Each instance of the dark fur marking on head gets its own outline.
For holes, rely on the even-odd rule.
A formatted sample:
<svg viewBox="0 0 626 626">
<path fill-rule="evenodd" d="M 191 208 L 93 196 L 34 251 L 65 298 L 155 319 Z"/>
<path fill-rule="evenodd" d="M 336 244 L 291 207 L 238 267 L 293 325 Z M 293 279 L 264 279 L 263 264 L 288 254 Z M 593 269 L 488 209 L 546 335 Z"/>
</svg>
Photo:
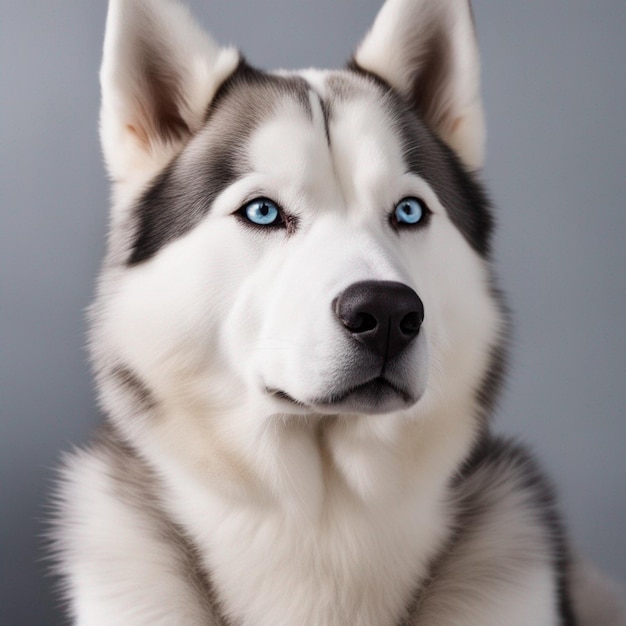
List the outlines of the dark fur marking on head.
<svg viewBox="0 0 626 626">
<path fill-rule="evenodd" d="M 274 111 L 280 99 L 290 98 L 298 102 L 308 116 L 312 119 L 307 84 L 301 77 L 290 77 L 267 74 L 250 67 L 242 60 L 232 75 L 222 84 L 207 111 L 205 124 L 200 140 L 206 140 L 207 147 L 202 158 L 191 165 L 181 163 L 184 150 L 155 178 L 135 205 L 136 232 L 128 263 L 134 265 L 150 258 L 164 246 L 189 231 L 206 215 L 217 196 L 247 171 L 247 162 L 244 148 L 255 128 Z"/>
<path fill-rule="evenodd" d="M 385 92 L 386 92 L 392 89 L 391 85 L 381 77 L 374 73 L 361 67 L 357 62 L 353 56 L 346 65 L 346 69 L 352 73 L 364 78 L 370 82 L 375 84 Z"/>
<path fill-rule="evenodd" d="M 459 158 L 424 121 L 418 112 L 394 89 L 385 81 L 376 75 L 365 70 L 353 60 L 347 65 L 347 69 L 384 91 L 386 103 L 390 110 L 390 117 L 395 122 L 398 135 L 402 142 L 407 170 L 421 176 L 432 186 L 452 221 L 475 251 L 484 257 L 489 257 L 493 222 L 489 201 L 486 192 L 474 175 L 466 170 Z"/>
<path fill-rule="evenodd" d="M 299 103 L 310 119 L 312 119 L 312 113 L 309 98 L 310 86 L 303 77 L 295 75 L 283 75 L 265 72 L 249 65 L 240 52 L 240 61 L 234 73 L 221 85 L 207 109 L 206 120 L 207 122 L 215 110 L 219 109 L 223 100 L 231 95 L 240 88 L 250 87 L 255 91 L 247 96 L 257 96 L 262 102 L 253 102 L 248 99 L 243 101 L 250 106 L 247 112 L 251 114 L 251 119 L 258 122 L 271 112 L 276 101 L 286 96 Z"/>
<path fill-rule="evenodd" d="M 390 99 L 396 112 L 397 128 L 404 147 L 404 157 L 408 170 L 424 178 L 433 188 L 453 223 L 462 234 L 473 249 L 483 257 L 489 257 L 493 222 L 488 199 L 485 191 L 476 178 L 464 168 L 459 158 L 441 139 L 408 110 L 394 94 Z"/>
<path fill-rule="evenodd" d="M 217 195 L 236 180 L 237 172 L 233 166 L 237 146 L 230 144 L 213 150 L 204 161 L 202 170 L 188 180 L 177 171 L 177 160 L 172 161 L 155 179 L 136 205 L 135 214 L 137 221 L 136 234 L 128 263 L 134 265 L 150 258 L 165 245 L 189 231 L 205 216 Z"/>
</svg>

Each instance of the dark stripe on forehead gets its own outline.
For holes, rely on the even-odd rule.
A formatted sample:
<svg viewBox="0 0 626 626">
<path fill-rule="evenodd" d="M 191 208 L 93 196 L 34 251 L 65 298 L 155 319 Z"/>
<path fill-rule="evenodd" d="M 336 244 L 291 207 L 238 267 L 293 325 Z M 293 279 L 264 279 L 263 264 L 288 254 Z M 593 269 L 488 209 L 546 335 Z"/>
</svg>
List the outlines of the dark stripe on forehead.
<svg viewBox="0 0 626 626">
<path fill-rule="evenodd" d="M 331 138 L 329 124 L 330 126 L 330 120 L 331 110 L 329 104 L 323 99 L 318 95 L 318 97 L 321 107 L 323 118 L 325 135 L 328 147 L 331 145 Z"/>
<path fill-rule="evenodd" d="M 236 70 L 222 85 L 214 97 L 207 110 L 207 120 L 209 120 L 214 111 L 220 108 L 223 100 L 229 98 L 235 93 L 239 98 L 239 105 L 248 107 L 247 112 L 251 114 L 252 119 L 258 119 L 260 115 L 272 113 L 275 104 L 279 99 L 287 97 L 299 103 L 306 112 L 311 116 L 310 102 L 308 94 L 310 87 L 304 78 L 296 75 L 283 75 L 264 72 L 251 66 L 242 58 Z M 251 102 L 249 98 L 253 96 L 259 98 L 259 101 Z M 247 88 L 247 93 L 239 91 Z"/>
<path fill-rule="evenodd" d="M 378 76 L 364 70 L 353 61 L 348 66 L 349 74 L 360 81 L 352 80 L 353 88 L 345 78 L 338 76 L 335 91 L 343 100 L 363 92 L 363 86 L 369 82 L 369 90 L 376 90 L 382 97 L 402 143 L 407 170 L 425 179 L 434 190 L 453 223 L 476 252 L 485 257 L 489 256 L 493 221 L 489 203 L 485 190 L 475 177 L 465 169 L 457 155 L 423 121 L 417 112 L 394 89 Z"/>
<path fill-rule="evenodd" d="M 149 259 L 167 244 L 186 233 L 203 219 L 220 193 L 248 172 L 246 145 L 257 126 L 272 114 L 278 102 L 287 98 L 298 102 L 308 117 L 312 117 L 307 84 L 303 78 L 271 75 L 252 68 L 242 61 L 236 70 L 221 86 L 207 111 L 205 126 L 192 141 L 194 153 L 203 155 L 191 162 L 186 148 L 154 179 L 136 203 L 134 212 L 135 235 L 128 263 L 133 265 Z M 201 149 L 196 142 L 203 142 L 206 147 Z"/>
</svg>

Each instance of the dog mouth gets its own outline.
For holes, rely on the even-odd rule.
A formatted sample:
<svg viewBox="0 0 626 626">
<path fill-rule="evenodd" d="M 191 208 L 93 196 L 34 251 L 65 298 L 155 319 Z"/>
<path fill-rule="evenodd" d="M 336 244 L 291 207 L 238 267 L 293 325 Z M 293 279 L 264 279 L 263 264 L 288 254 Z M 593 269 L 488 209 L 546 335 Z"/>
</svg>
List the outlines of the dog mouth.
<svg viewBox="0 0 626 626">
<path fill-rule="evenodd" d="M 299 400 L 282 390 L 266 388 L 266 392 L 275 398 L 285 401 L 301 411 L 305 409 L 314 412 L 319 412 L 327 414 L 360 412 L 369 414 L 384 413 L 407 408 L 419 400 L 413 394 L 381 375 L 358 385 L 330 393 L 306 402 Z"/>
</svg>

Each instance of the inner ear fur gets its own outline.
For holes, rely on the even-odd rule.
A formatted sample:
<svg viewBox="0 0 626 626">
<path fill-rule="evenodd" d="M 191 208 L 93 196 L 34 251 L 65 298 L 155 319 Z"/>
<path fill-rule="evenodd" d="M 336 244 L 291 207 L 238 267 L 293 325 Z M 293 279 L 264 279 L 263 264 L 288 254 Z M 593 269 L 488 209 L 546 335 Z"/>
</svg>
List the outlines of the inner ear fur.
<svg viewBox="0 0 626 626">
<path fill-rule="evenodd" d="M 102 96 L 100 131 L 103 150 L 108 169 L 115 182 L 126 182 L 138 177 L 142 178 L 162 166 L 203 124 L 208 107 L 219 86 L 235 69 L 239 61 L 239 54 L 233 48 L 219 48 L 194 21 L 186 8 L 176 0 L 111 0 L 109 4 L 102 66 L 100 73 Z"/>
</svg>

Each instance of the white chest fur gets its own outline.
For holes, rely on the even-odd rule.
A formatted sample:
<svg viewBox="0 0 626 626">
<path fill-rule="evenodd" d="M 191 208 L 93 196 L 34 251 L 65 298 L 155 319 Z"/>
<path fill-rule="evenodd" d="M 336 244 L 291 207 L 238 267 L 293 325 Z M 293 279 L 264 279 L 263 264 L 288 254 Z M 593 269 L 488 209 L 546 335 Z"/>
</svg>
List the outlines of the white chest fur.
<svg viewBox="0 0 626 626">
<path fill-rule="evenodd" d="M 268 625 L 318 624 L 328 626 L 352 623 L 367 625 L 396 624 L 406 606 L 412 590 L 425 574 L 429 559 L 445 531 L 435 507 L 426 514 L 413 502 L 404 502 L 392 507 L 368 511 L 348 493 L 338 490 L 318 519 L 308 519 L 270 508 L 229 506 L 212 499 L 194 507 L 197 512 L 187 524 L 201 550 L 202 556 L 228 612 L 236 616 L 243 624 Z"/>
<path fill-rule="evenodd" d="M 183 470 L 166 472 L 170 488 L 169 512 L 187 530 L 215 584 L 226 613 L 238 623 L 257 626 L 305 624 L 331 626 L 352 623 L 367 626 L 395 625 L 402 618 L 415 588 L 426 574 L 428 564 L 447 536 L 444 481 L 439 467 L 430 460 L 431 472 L 415 472 L 417 464 L 398 453 L 398 441 L 393 442 L 394 456 L 387 445 L 351 432 L 335 432 L 323 455 L 309 433 L 301 432 L 302 439 L 290 437 L 280 461 L 280 467 L 263 468 L 269 477 L 280 470 L 280 477 L 274 476 L 276 486 L 282 481 L 291 488 L 238 494 L 202 483 Z"/>
</svg>

